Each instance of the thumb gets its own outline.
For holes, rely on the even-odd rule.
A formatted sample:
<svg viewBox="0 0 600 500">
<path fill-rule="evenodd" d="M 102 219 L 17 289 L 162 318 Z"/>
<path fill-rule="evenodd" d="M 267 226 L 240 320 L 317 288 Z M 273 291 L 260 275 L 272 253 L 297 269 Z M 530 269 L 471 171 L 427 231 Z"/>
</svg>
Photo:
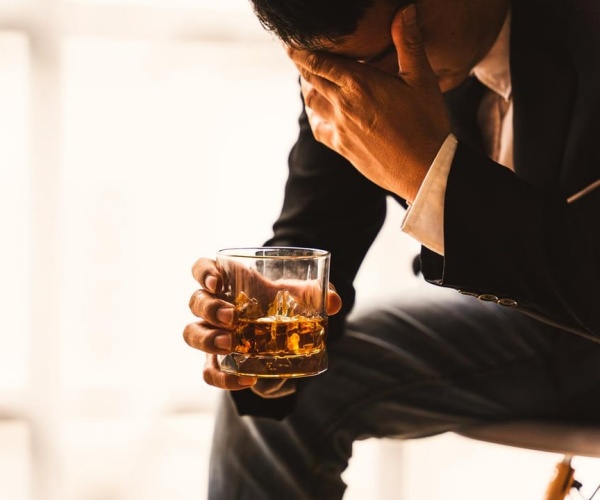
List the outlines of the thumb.
<svg viewBox="0 0 600 500">
<path fill-rule="evenodd" d="M 415 3 L 410 5 L 398 11 L 393 19 L 391 27 L 391 33 L 398 57 L 399 72 L 403 79 L 409 83 L 420 80 L 423 76 L 424 72 L 430 73 L 431 69 L 423 45 L 417 15 Z"/>
</svg>

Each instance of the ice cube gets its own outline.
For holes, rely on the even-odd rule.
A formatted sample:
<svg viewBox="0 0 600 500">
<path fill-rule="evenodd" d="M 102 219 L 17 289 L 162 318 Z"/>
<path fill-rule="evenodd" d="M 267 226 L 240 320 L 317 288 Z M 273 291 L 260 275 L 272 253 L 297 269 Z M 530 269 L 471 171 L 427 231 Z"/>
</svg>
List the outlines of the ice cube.
<svg viewBox="0 0 600 500">
<path fill-rule="evenodd" d="M 256 298 L 251 298 L 243 291 L 239 293 L 234 302 L 237 311 L 240 318 L 251 319 L 256 319 L 260 318 L 264 316 L 264 312 L 259 302 Z"/>
<path fill-rule="evenodd" d="M 274 300 L 270 305 L 268 311 L 268 316 L 283 317 L 293 317 L 301 315 L 306 317 L 310 317 L 314 315 L 315 311 L 310 310 L 306 304 L 287 290 L 278 291 Z"/>
</svg>

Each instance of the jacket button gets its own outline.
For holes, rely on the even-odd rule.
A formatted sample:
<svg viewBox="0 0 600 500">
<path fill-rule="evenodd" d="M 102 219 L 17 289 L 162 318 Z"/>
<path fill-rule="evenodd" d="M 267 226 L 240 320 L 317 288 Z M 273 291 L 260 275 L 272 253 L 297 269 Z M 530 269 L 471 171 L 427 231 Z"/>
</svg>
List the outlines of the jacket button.
<svg viewBox="0 0 600 500">
<path fill-rule="evenodd" d="M 497 303 L 502 306 L 507 307 L 515 307 L 518 305 L 517 301 L 514 300 L 509 298 L 501 298 L 503 299 L 499 299 Z"/>
<path fill-rule="evenodd" d="M 498 301 L 498 297 L 494 295 L 490 294 L 480 294 L 477 298 L 480 300 L 488 302 L 496 302 Z"/>
<path fill-rule="evenodd" d="M 457 290 L 460 294 L 468 296 L 478 297 L 479 294 L 478 293 L 464 290 Z"/>
</svg>

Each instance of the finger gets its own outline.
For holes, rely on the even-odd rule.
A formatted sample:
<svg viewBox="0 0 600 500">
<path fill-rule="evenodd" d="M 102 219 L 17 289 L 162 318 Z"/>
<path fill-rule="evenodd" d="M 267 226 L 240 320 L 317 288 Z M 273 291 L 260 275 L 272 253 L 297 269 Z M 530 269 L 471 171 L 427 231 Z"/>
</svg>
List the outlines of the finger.
<svg viewBox="0 0 600 500">
<path fill-rule="evenodd" d="M 320 114 L 309 107 L 305 108 L 309 123 L 314 136 L 317 141 L 322 143 L 331 148 L 333 145 L 333 139 L 335 132 L 334 126 L 320 115 Z"/>
<path fill-rule="evenodd" d="M 332 55 L 311 51 L 288 48 L 287 53 L 294 63 L 303 77 L 317 88 L 321 93 L 328 94 L 332 94 L 338 91 L 340 87 L 346 87 L 349 81 L 349 71 L 352 66 L 353 61 Z"/>
<path fill-rule="evenodd" d="M 218 271 L 214 260 L 206 258 L 201 258 L 196 261 L 192 267 L 192 273 L 197 282 L 205 289 L 213 293 L 215 293 L 221 290 L 223 283 L 221 275 Z"/>
<path fill-rule="evenodd" d="M 338 313 L 341 309 L 342 305 L 342 300 L 339 294 L 333 289 L 329 289 L 327 296 L 327 315 L 334 315 Z"/>
<path fill-rule="evenodd" d="M 241 377 L 224 373 L 219 368 L 216 356 L 209 354 L 207 356 L 203 374 L 204 379 L 207 384 L 223 389 L 232 391 L 244 389 L 256 384 L 258 378 L 254 377 L 242 376 Z"/>
<path fill-rule="evenodd" d="M 322 105 L 316 104 L 314 98 L 311 103 L 318 108 L 314 109 L 307 104 L 305 99 L 305 110 L 311 129 L 316 140 L 331 148 L 333 145 L 332 141 L 335 133 L 335 129 L 331 122 L 326 119 L 321 112 L 321 107 L 330 106 L 328 102 L 325 101 Z M 334 110 L 330 110 L 329 113 L 332 114 Z"/>
<path fill-rule="evenodd" d="M 232 351 L 233 341 L 233 334 L 231 331 L 219 329 L 212 326 L 204 321 L 187 324 L 183 332 L 183 336 L 186 343 L 191 347 L 212 354 L 227 354 Z"/>
<path fill-rule="evenodd" d="M 334 150 L 334 144 L 335 130 L 331 123 L 328 122 L 315 113 L 310 113 L 308 116 L 311 129 L 316 140 Z"/>
<path fill-rule="evenodd" d="M 432 73 L 423 44 L 417 17 L 417 13 L 415 4 L 411 4 L 405 8 L 398 11 L 393 19 L 391 29 L 392 38 L 395 46 L 398 57 L 398 65 L 400 69 L 400 73 L 405 81 L 410 84 L 421 80 L 424 75 L 430 76 Z"/>
<path fill-rule="evenodd" d="M 192 313 L 196 316 L 205 320 L 209 323 L 215 326 L 225 328 L 231 328 L 235 322 L 235 309 L 231 304 L 221 299 L 215 297 L 211 294 L 201 288 L 195 292 L 190 299 L 189 306 Z"/>
<path fill-rule="evenodd" d="M 322 119 L 329 120 L 334 117 L 335 111 L 332 103 L 311 84 L 302 77 L 301 80 L 301 90 L 305 105 L 308 108 L 314 113 L 315 111 Z"/>
<path fill-rule="evenodd" d="M 301 67 L 298 67 L 301 76 L 301 80 L 308 83 L 320 94 L 328 99 L 332 102 L 336 100 L 338 95 L 342 88 L 322 77 L 311 73 L 307 70 Z"/>
</svg>

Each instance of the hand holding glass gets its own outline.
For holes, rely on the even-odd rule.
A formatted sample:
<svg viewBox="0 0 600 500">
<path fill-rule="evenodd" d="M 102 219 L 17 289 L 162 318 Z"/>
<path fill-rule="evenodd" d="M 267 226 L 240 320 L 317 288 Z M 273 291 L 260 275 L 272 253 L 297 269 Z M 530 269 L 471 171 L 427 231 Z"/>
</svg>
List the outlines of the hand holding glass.
<svg viewBox="0 0 600 500">
<path fill-rule="evenodd" d="M 234 305 L 235 317 L 233 353 L 218 357 L 221 371 L 238 375 L 274 378 L 286 378 L 316 375 L 327 369 L 326 335 L 327 331 L 327 300 L 330 254 L 323 250 L 288 247 L 264 247 L 260 248 L 235 248 L 218 251 L 216 262 L 224 281 L 224 299 Z"/>
</svg>

